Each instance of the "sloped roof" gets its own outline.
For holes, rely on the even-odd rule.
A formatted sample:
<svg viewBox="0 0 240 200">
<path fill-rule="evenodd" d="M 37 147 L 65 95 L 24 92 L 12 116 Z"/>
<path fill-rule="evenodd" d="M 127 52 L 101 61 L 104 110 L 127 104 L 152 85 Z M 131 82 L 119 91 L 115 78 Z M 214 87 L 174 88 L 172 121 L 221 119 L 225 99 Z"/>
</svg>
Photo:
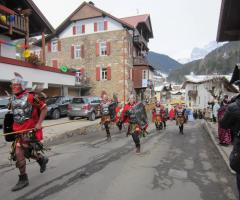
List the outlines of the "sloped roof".
<svg viewBox="0 0 240 200">
<path fill-rule="evenodd" d="M 140 15 L 128 17 L 121 18 L 121 20 L 122 20 L 128 23 L 129 24 L 130 24 L 136 28 L 139 23 L 141 22 L 145 22 L 147 21 L 149 16 L 151 15 L 147 14 L 143 14 L 145 15 Z"/>
<path fill-rule="evenodd" d="M 182 89 L 185 89 L 187 84 L 201 84 L 203 83 L 212 81 L 217 80 L 221 80 L 228 85 L 229 90 L 236 93 L 238 92 L 237 88 L 231 84 L 230 83 L 231 76 L 229 75 L 188 75 L 184 77 L 187 79 L 183 84 Z"/>
<path fill-rule="evenodd" d="M 137 27 L 140 23 L 144 23 L 148 29 L 151 34 L 151 37 L 153 37 L 152 25 L 151 24 L 150 15 L 148 14 L 142 14 L 144 15 L 139 15 L 127 17 L 121 18 L 120 19 L 136 28 L 137 28 Z"/>
<path fill-rule="evenodd" d="M 82 19 L 88 19 L 96 17 L 107 16 L 120 23 L 125 27 L 129 29 L 134 29 L 134 26 L 133 26 L 122 20 L 98 8 L 92 4 L 91 3 L 83 2 L 80 6 L 67 17 L 56 29 L 54 33 L 46 37 L 46 40 L 48 40 L 58 35 L 69 26 L 72 22 Z M 82 12 L 82 9 L 85 9 L 84 14 L 81 14 L 80 9 Z M 91 16 L 89 13 L 90 10 L 94 11 Z M 39 45 L 41 40 L 34 44 Z"/>
<path fill-rule="evenodd" d="M 229 82 L 231 78 L 231 76 L 229 75 L 186 75 L 185 77 L 187 82 L 198 83 L 206 82 L 207 81 L 211 80 L 215 78 L 226 78 Z"/>
</svg>

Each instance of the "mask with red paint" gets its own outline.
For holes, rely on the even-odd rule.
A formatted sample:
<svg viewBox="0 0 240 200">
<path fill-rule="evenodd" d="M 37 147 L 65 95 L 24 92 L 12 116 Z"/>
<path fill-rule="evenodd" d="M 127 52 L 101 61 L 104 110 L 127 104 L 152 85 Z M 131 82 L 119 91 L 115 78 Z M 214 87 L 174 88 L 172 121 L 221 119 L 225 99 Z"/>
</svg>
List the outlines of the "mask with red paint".
<svg viewBox="0 0 240 200">
<path fill-rule="evenodd" d="M 11 83 L 12 93 L 14 94 L 18 94 L 25 90 L 25 87 L 26 83 L 23 79 L 23 78 L 20 74 L 15 72 L 15 74 L 14 72 L 15 78 L 11 80 L 12 85 Z"/>
</svg>

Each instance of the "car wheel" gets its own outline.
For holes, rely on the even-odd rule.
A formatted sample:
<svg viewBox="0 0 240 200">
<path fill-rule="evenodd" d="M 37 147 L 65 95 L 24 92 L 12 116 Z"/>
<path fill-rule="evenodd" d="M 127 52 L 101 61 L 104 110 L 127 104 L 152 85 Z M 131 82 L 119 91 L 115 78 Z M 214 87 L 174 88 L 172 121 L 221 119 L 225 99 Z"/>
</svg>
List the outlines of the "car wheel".
<svg viewBox="0 0 240 200">
<path fill-rule="evenodd" d="M 69 117 L 68 116 L 69 120 L 74 120 L 74 117 L 70 116 Z"/>
<path fill-rule="evenodd" d="M 92 112 L 89 117 L 90 122 L 91 121 L 94 121 L 96 118 L 96 116 L 94 112 Z"/>
<path fill-rule="evenodd" d="M 52 114 L 52 119 L 59 119 L 60 117 L 60 111 L 57 109 L 55 109 Z"/>
</svg>

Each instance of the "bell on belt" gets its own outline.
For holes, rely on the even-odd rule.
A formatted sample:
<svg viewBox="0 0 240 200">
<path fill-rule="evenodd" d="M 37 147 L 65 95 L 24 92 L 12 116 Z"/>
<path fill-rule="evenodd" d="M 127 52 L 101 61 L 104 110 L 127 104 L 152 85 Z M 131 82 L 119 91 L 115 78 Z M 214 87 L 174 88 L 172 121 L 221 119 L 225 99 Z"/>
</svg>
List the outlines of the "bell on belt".
<svg viewBox="0 0 240 200">
<path fill-rule="evenodd" d="M 4 120 L 3 129 L 4 134 L 10 133 L 13 132 L 13 122 L 14 122 L 13 118 L 13 114 L 11 113 L 7 113 L 5 116 Z M 8 135 L 4 136 L 6 141 L 9 142 L 13 142 L 15 139 L 15 134 L 10 134 L 12 135 Z"/>
</svg>

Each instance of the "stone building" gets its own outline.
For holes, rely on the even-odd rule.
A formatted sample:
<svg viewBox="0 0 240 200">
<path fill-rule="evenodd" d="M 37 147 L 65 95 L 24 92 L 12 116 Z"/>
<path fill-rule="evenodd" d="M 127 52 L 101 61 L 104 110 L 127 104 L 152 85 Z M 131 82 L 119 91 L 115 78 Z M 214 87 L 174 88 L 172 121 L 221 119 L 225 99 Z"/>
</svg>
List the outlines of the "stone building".
<svg viewBox="0 0 240 200">
<path fill-rule="evenodd" d="M 143 41 L 143 34 L 145 38 L 144 41 L 147 45 L 148 40 L 152 35 L 147 32 L 139 33 L 138 29 L 140 24 L 145 22 L 141 21 L 140 17 L 138 22 L 134 21 L 134 25 L 129 19 L 120 19 L 113 16 L 96 7 L 93 3 L 84 2 L 56 29 L 55 33 L 46 37 L 46 43 L 45 47 L 46 55 L 46 64 L 53 67 L 58 68 L 66 67 L 69 69 L 75 69 L 79 71 L 81 76 L 90 81 L 88 85 L 81 84 L 81 95 L 100 95 L 105 92 L 110 96 L 116 92 L 120 100 L 126 100 L 128 95 L 135 92 L 133 85 L 133 80 L 132 73 L 135 59 L 140 58 L 144 59 L 143 55 L 147 53 L 148 49 L 146 47 L 142 48 L 138 45 L 142 45 Z M 34 50 L 41 56 L 43 48 L 39 48 Z M 136 38 L 137 37 L 142 38 L 134 42 Z M 41 46 L 41 40 L 36 45 Z M 146 19 L 150 22 L 150 16 Z"/>
</svg>

